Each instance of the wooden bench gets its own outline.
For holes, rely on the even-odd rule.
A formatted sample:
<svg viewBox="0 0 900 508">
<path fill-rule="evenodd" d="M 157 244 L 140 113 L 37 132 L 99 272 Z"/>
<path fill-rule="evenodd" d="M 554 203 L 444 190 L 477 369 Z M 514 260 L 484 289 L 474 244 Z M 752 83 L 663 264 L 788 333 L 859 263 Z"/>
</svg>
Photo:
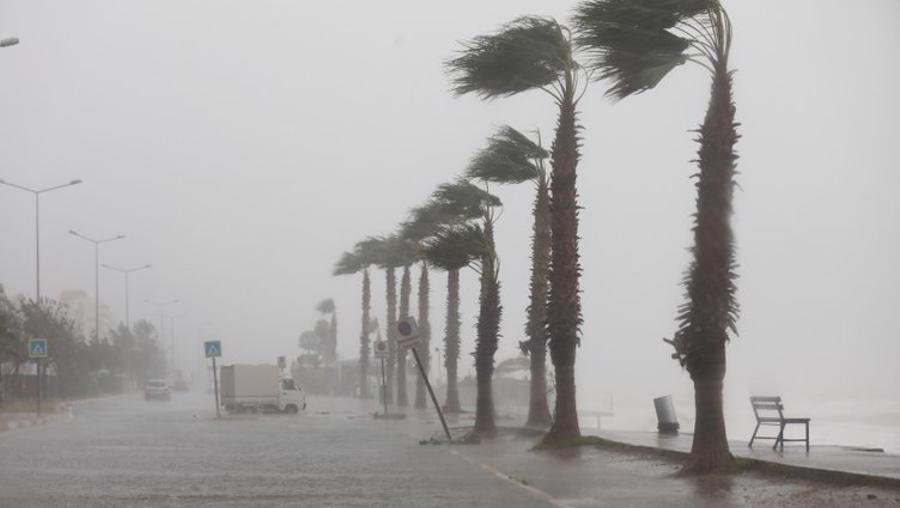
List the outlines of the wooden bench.
<svg viewBox="0 0 900 508">
<path fill-rule="evenodd" d="M 783 451 L 785 441 L 798 442 L 803 441 L 806 445 L 806 451 L 809 452 L 809 426 L 810 418 L 785 418 L 783 414 L 783 405 L 780 396 L 757 396 L 750 398 L 757 424 L 748 446 L 752 448 L 754 440 L 774 440 L 773 451 L 780 446 Z M 785 439 L 784 434 L 785 427 L 790 424 L 803 424 L 805 428 L 805 439 Z M 759 436 L 758 433 L 761 426 L 778 426 L 779 430 L 777 436 Z"/>
</svg>

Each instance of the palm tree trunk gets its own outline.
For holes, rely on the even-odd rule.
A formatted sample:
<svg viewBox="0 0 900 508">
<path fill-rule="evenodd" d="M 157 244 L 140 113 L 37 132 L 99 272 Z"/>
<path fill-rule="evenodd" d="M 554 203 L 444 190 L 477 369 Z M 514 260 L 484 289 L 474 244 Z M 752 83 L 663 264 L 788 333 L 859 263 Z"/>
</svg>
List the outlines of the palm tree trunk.
<svg viewBox="0 0 900 508">
<path fill-rule="evenodd" d="M 549 189 L 547 179 L 542 174 L 538 181 L 537 190 L 533 211 L 534 218 L 532 248 L 532 263 L 530 293 L 530 302 L 527 310 L 528 318 L 526 329 L 528 340 L 523 349 L 530 357 L 530 390 L 528 419 L 526 425 L 543 427 L 551 424 L 551 416 L 547 399 L 546 366 L 546 352 L 547 332 L 546 323 L 549 286 L 549 272 L 551 245 Z"/>
<path fill-rule="evenodd" d="M 401 407 L 408 407 L 407 382 L 406 378 L 407 368 L 407 350 L 398 350 L 397 390 L 397 404 Z M 401 281 L 401 286 L 399 316 L 400 320 L 409 318 L 409 310 L 411 291 L 410 269 L 408 265 L 403 267 L 403 271 Z"/>
<path fill-rule="evenodd" d="M 396 282 L 395 269 L 392 267 L 386 269 L 386 282 L 387 286 L 386 293 L 387 320 L 386 329 L 388 348 L 388 355 L 386 365 L 386 382 L 385 397 L 388 404 L 394 403 L 393 402 L 394 371 L 396 356 L 396 338 L 395 334 L 396 316 Z"/>
<path fill-rule="evenodd" d="M 495 416 L 492 388 L 492 379 L 494 368 L 494 355 L 497 349 L 501 315 L 502 311 L 499 292 L 500 286 L 495 267 L 495 256 L 493 252 L 482 259 L 480 307 L 477 328 L 478 333 L 475 351 L 476 383 L 477 387 L 476 410 L 474 432 L 482 436 L 491 436 L 496 433 Z M 486 220 L 484 235 L 489 244 L 493 246 L 493 224 Z"/>
<path fill-rule="evenodd" d="M 578 246 L 578 210 L 576 180 L 576 170 L 579 158 L 575 104 L 571 95 L 567 95 L 560 107 L 557 130 L 552 149 L 551 204 L 551 226 L 552 236 L 550 286 L 548 317 L 549 347 L 556 374 L 556 404 L 554 421 L 543 442 L 550 443 L 573 439 L 580 436 L 576 404 L 574 368 L 581 322 L 579 283 L 580 272 Z"/>
<path fill-rule="evenodd" d="M 459 303 L 460 299 L 459 292 L 459 269 L 452 269 L 447 272 L 448 277 L 447 284 L 447 304 L 444 345 L 445 346 L 444 357 L 447 374 L 447 383 L 444 410 L 448 413 L 457 413 L 461 412 L 458 389 L 458 361 L 460 349 L 460 338 L 459 334 L 460 326 Z"/>
<path fill-rule="evenodd" d="M 370 348 L 369 335 L 371 287 L 368 269 L 363 269 L 362 296 L 362 322 L 360 340 L 360 356 L 359 361 L 360 369 L 360 397 L 366 400 L 370 396 L 368 388 L 368 372 Z"/>
<path fill-rule="evenodd" d="M 429 303 L 429 286 L 428 269 L 427 264 L 423 261 L 421 267 L 418 290 L 418 319 L 419 335 L 421 339 L 421 345 L 417 348 L 424 372 L 429 372 L 430 366 L 430 338 Z M 419 409 L 426 409 L 426 397 L 424 381 L 420 371 L 417 377 L 416 384 L 415 407 Z"/>
<path fill-rule="evenodd" d="M 718 66 L 713 79 L 709 108 L 700 130 L 699 171 L 694 232 L 693 260 L 685 280 L 687 301 L 679 316 L 680 327 L 677 336 L 684 345 L 685 363 L 695 386 L 696 425 L 691 456 L 685 467 L 685 471 L 706 472 L 729 468 L 734 464 L 726 439 L 722 401 L 722 386 L 726 370 L 725 344 L 729 337 L 729 330 L 735 330 L 738 308 L 735 298 L 736 286 L 736 269 L 734 237 L 730 221 L 733 209 L 732 204 L 736 157 L 734 146 L 738 138 L 734 121 L 735 109 L 733 104 L 731 75 L 724 66 Z"/>
</svg>

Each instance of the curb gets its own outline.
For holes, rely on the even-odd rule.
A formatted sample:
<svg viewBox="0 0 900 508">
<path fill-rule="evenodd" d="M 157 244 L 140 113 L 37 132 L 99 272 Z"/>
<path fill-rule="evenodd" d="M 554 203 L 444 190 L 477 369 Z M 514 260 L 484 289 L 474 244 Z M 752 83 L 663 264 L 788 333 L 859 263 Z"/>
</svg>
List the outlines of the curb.
<svg viewBox="0 0 900 508">
<path fill-rule="evenodd" d="M 64 403 L 60 403 L 52 414 L 9 421 L 0 421 L 0 432 L 19 430 L 48 424 L 62 419 L 71 415 L 72 404 L 68 402 Z"/>
</svg>

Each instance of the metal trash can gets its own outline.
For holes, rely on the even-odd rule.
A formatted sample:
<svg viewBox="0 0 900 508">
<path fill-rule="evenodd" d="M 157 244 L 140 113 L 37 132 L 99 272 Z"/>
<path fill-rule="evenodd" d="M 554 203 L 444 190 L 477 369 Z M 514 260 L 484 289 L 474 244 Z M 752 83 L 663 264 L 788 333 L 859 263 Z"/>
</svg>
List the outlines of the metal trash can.
<svg viewBox="0 0 900 508">
<path fill-rule="evenodd" d="M 653 399 L 658 421 L 658 432 L 662 434 L 677 434 L 679 430 L 679 423 L 678 423 L 673 401 L 671 395 L 667 395 Z"/>
</svg>

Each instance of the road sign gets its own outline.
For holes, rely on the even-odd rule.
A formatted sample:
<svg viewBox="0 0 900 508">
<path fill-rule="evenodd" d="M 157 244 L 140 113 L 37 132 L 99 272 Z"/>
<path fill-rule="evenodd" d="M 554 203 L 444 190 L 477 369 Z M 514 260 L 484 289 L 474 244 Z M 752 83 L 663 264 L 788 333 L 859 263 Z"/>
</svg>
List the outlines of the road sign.
<svg viewBox="0 0 900 508">
<path fill-rule="evenodd" d="M 396 325 L 397 339 L 397 345 L 403 350 L 407 350 L 414 347 L 419 344 L 420 340 L 415 318 L 409 317 L 410 318 L 399 319 Z"/>
<path fill-rule="evenodd" d="M 388 357 L 388 346 L 386 341 L 380 340 L 376 340 L 373 345 L 373 355 L 376 359 Z"/>
<path fill-rule="evenodd" d="M 216 340 L 214 341 L 208 341 L 204 342 L 204 346 L 205 354 L 206 358 L 210 358 L 221 357 L 222 353 L 221 345 L 221 341 Z"/>
<path fill-rule="evenodd" d="M 28 340 L 29 358 L 48 358 L 48 346 L 47 339 L 33 338 Z"/>
<path fill-rule="evenodd" d="M 286 357 L 284 356 L 278 356 L 277 358 L 277 362 L 279 369 L 284 370 L 286 367 Z"/>
</svg>

